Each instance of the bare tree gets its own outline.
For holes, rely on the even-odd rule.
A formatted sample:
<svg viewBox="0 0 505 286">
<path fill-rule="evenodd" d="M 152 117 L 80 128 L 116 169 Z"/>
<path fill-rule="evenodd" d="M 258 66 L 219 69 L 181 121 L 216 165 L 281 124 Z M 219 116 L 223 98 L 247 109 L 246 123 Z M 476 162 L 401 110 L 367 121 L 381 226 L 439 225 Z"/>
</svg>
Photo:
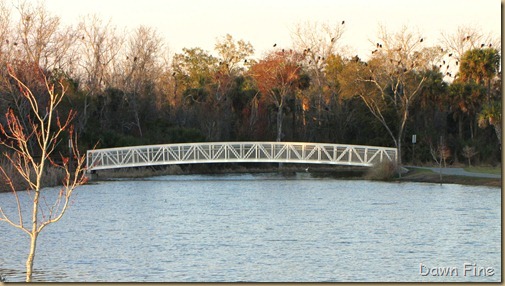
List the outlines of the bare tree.
<svg viewBox="0 0 505 286">
<path fill-rule="evenodd" d="M 469 167 L 471 167 L 471 158 L 475 156 L 475 155 L 478 154 L 477 150 L 476 152 L 474 147 L 471 147 L 467 145 L 463 149 L 462 154 L 468 161 Z"/>
<path fill-rule="evenodd" d="M 6 1 L 0 1 L 0 67 L 6 67 L 8 62 L 12 62 L 14 57 L 14 53 L 16 49 L 18 44 L 13 37 L 12 28 L 11 17 L 12 13 L 10 9 L 5 5 Z M 12 92 L 12 86 L 6 69 L 0 69 L 0 87 L 5 91 Z M 11 99 L 7 96 L 2 96 L 0 99 L 0 105 L 1 111 L 10 104 Z"/>
<path fill-rule="evenodd" d="M 443 137 L 440 137 L 439 143 L 437 144 L 437 148 L 434 148 L 431 141 L 429 142 L 430 148 L 430 152 L 434 160 L 439 166 L 439 174 L 440 184 L 442 184 L 442 162 L 445 169 L 446 165 L 446 160 L 451 157 L 451 151 L 449 147 L 447 146 Z"/>
<path fill-rule="evenodd" d="M 491 34 L 485 34 L 474 26 L 460 26 L 454 34 L 449 34 L 445 32 L 441 33 L 441 37 L 440 41 L 442 44 L 441 50 L 444 56 L 440 61 L 439 64 L 440 69 L 443 70 L 445 76 L 452 78 L 456 78 L 459 69 L 459 65 L 465 53 L 470 50 L 486 47 L 497 49 L 499 52 L 501 49 L 501 41 L 499 37 L 496 37 Z"/>
<path fill-rule="evenodd" d="M 392 34 L 387 32 L 385 28 L 381 27 L 379 35 L 379 39 L 372 52 L 372 58 L 365 64 L 357 58 L 349 62 L 339 77 L 342 84 L 342 93 L 346 96 L 359 96 L 376 119 L 383 125 L 398 149 L 398 165 L 401 165 L 401 150 L 405 127 L 413 104 L 418 96 L 427 76 L 426 71 L 430 68 L 431 58 L 426 56 L 432 53 L 423 53 L 423 39 L 421 35 L 412 33 L 404 26 L 399 32 Z M 396 113 L 396 121 L 388 120 L 386 115 L 389 109 Z"/>
<path fill-rule="evenodd" d="M 337 54 L 339 42 L 344 33 L 345 29 L 344 22 L 332 24 L 328 23 L 308 22 L 296 24 L 291 34 L 294 49 L 304 56 L 303 63 L 312 80 L 312 93 L 317 98 L 312 98 L 315 102 L 317 124 L 320 124 L 325 97 L 324 90 L 328 84 L 325 75 L 325 71 L 329 63 L 329 60 Z M 304 98 L 306 103 L 309 99 Z"/>
<path fill-rule="evenodd" d="M 83 113 L 80 120 L 79 129 L 83 129 L 86 124 L 88 116 L 89 98 L 102 91 L 104 87 L 113 85 L 113 72 L 114 64 L 123 47 L 124 37 L 118 33 L 116 27 L 112 26 L 111 22 L 104 23 L 95 15 L 91 15 L 82 19 L 79 25 L 81 48 L 80 73 L 83 84 L 83 88 L 86 92 Z M 104 106 L 101 107 L 100 113 L 102 116 Z"/>
<path fill-rule="evenodd" d="M 242 40 L 235 41 L 231 35 L 227 34 L 226 36 L 221 39 L 218 39 L 215 45 L 215 49 L 219 54 L 221 66 L 226 70 L 228 75 L 236 75 L 239 73 L 243 72 L 245 66 L 251 65 L 251 59 L 249 58 L 254 52 L 254 48 L 250 42 L 246 42 Z"/>
<path fill-rule="evenodd" d="M 140 101 L 148 102 L 155 99 L 154 95 L 154 83 L 159 79 L 158 75 L 162 74 L 160 63 L 161 50 L 163 46 L 162 40 L 155 29 L 148 27 L 140 26 L 129 39 L 127 46 L 126 56 L 124 61 L 122 61 L 124 72 L 122 88 L 126 93 L 126 98 L 134 116 L 134 124 L 138 131 L 140 136 L 143 135 L 140 116 L 141 111 Z"/>
<path fill-rule="evenodd" d="M 70 52 L 71 48 L 74 47 L 77 40 L 77 35 L 76 30 L 71 27 L 62 28 L 60 24 L 60 18 L 56 16 L 51 15 L 42 4 L 34 6 L 27 2 L 22 2 L 18 8 L 20 19 L 18 25 L 17 32 L 19 39 L 19 46 L 23 51 L 25 59 L 46 70 L 60 69 L 64 66 L 67 70 L 75 59 L 75 53 Z"/>
<path fill-rule="evenodd" d="M 473 49 L 477 49 L 483 47 L 492 47 L 498 50 L 501 50 L 501 42 L 499 38 L 495 37 L 491 34 L 485 34 L 476 28 L 472 26 L 462 26 L 457 29 L 456 33 L 452 34 L 444 33 L 446 32 L 441 33 L 441 41 L 444 48 L 445 53 L 449 56 L 459 61 L 460 61 L 464 53 L 469 50 Z"/>
<path fill-rule="evenodd" d="M 11 26 L 11 12 L 9 8 L 5 6 L 5 1 L 0 1 L 0 57 L 0 62 L 4 63 L 8 62 L 12 57 L 12 53 L 14 49 L 16 43 L 12 37 Z"/>
<path fill-rule="evenodd" d="M 7 29 L 3 31 L 5 38 L 1 42 L 5 45 L 1 52 L 3 59 L 2 68 L 9 64 L 15 66 L 20 80 L 29 87 L 36 96 L 45 89 L 38 76 L 40 70 L 69 74 L 76 62 L 75 45 L 76 41 L 75 30 L 71 27 L 62 28 L 59 18 L 51 15 L 41 3 L 34 5 L 27 1 L 23 1 L 16 8 L 18 15 L 12 16 L 15 12 L 3 17 L 2 28 Z M 3 88 L 9 90 L 10 97 L 6 96 L 4 100 L 8 101 L 7 105 L 16 109 L 25 128 L 27 124 L 25 119 L 31 107 L 16 96 L 12 89 L 16 86 L 11 84 L 11 79 L 6 70 L 2 71 Z M 11 17 L 18 22 L 13 23 L 9 22 Z M 3 8 L 4 12 L 9 10 Z"/>
<path fill-rule="evenodd" d="M 325 61 L 330 55 L 334 55 L 337 51 L 339 42 L 345 30 L 345 26 L 341 23 L 335 24 L 323 23 L 313 22 L 315 23 L 305 22 L 296 24 L 294 29 L 291 33 L 292 40 L 294 49 L 305 56 L 305 63 L 308 67 L 316 72 L 320 73 L 325 65 Z"/>
<path fill-rule="evenodd" d="M 0 174 L 10 187 L 15 199 L 17 206 L 17 219 L 13 219 L 16 214 L 9 214 L 0 207 L 0 221 L 4 221 L 28 234 L 30 238 L 30 248 L 26 263 L 26 282 L 31 282 L 38 235 L 48 225 L 60 220 L 69 206 L 71 196 L 76 187 L 85 183 L 85 157 L 80 154 L 77 148 L 77 140 L 71 124 L 72 120 L 75 116 L 75 112 L 71 111 L 62 121 L 58 115 L 57 108 L 65 96 L 66 88 L 61 80 L 56 83 L 44 76 L 44 80 L 48 98 L 44 105 L 19 78 L 10 66 L 7 71 L 19 88 L 20 96 L 27 101 L 31 109 L 28 128 L 24 127 L 13 109 L 9 109 L 6 115 L 6 124 L 0 125 L 0 144 L 8 150 L 2 154 L 28 185 L 30 204 L 24 204 L 18 195 L 19 190 L 4 167 L 0 167 Z M 47 189 L 43 189 L 42 181 L 50 164 L 64 172 L 64 178 L 59 192 L 52 204 L 44 194 Z M 71 166 L 72 158 L 61 155 L 60 161 L 55 158 L 55 153 L 65 134 L 68 134 L 70 144 L 76 164 Z M 24 208 L 31 204 L 31 215 L 26 224 L 24 217 Z M 35 147 L 30 146 L 32 140 Z"/>
</svg>

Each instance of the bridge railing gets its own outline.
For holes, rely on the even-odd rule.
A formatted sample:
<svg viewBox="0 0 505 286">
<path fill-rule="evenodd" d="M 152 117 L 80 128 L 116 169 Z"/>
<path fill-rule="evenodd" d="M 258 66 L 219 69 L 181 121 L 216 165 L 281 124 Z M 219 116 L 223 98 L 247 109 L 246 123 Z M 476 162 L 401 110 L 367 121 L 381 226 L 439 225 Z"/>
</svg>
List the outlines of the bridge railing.
<svg viewBox="0 0 505 286">
<path fill-rule="evenodd" d="M 88 171 L 119 168 L 158 165 L 204 163 L 228 163 L 251 162 L 330 164 L 339 165 L 362 166 L 370 166 L 386 160 L 396 162 L 397 158 L 397 148 L 321 143 L 286 142 L 205 142 L 201 143 L 193 143 L 154 145 L 88 150 L 87 155 L 87 165 Z"/>
</svg>

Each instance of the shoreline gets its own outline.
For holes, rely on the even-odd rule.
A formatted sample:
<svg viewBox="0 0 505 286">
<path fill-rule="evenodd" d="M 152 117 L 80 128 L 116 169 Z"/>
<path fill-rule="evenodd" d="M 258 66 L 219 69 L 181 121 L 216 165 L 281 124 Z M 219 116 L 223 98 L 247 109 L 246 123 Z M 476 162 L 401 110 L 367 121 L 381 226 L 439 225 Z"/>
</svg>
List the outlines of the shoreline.
<svg viewBox="0 0 505 286">
<path fill-rule="evenodd" d="M 103 181 L 119 179 L 134 179 L 158 176 L 171 175 L 190 175 L 199 174 L 203 175 L 216 174 L 275 173 L 280 173 L 289 178 L 297 173 L 310 173 L 311 176 L 317 178 L 328 178 L 352 180 L 363 180 L 393 182 L 417 182 L 439 184 L 454 184 L 478 186 L 501 187 L 502 183 L 501 178 L 486 178 L 474 176 L 462 175 L 442 175 L 442 180 L 440 180 L 440 174 L 426 169 L 406 168 L 407 172 L 391 178 L 383 180 L 376 180 L 365 178 L 370 168 L 362 167 L 338 166 L 329 166 L 285 165 L 269 164 L 265 166 L 256 165 L 252 166 L 234 165 L 187 165 L 182 167 L 174 165 L 161 168 L 150 168 L 122 169 L 96 172 L 92 181 Z"/>
<path fill-rule="evenodd" d="M 410 182 L 440 184 L 456 184 L 473 186 L 502 187 L 502 177 L 496 178 L 479 177 L 479 174 L 466 172 L 462 175 L 448 174 L 442 174 L 441 179 L 439 173 L 432 170 L 428 167 L 408 166 L 403 168 L 405 172 L 400 175 L 396 174 L 385 179 L 378 179 L 370 178 L 369 174 L 373 168 L 364 167 L 342 166 L 308 165 L 310 164 L 267 164 L 263 163 L 239 164 L 224 164 L 195 164 L 129 168 L 98 171 L 88 175 L 90 180 L 86 184 L 93 184 L 100 181 L 109 181 L 129 179 L 138 179 L 161 176 L 172 175 L 200 175 L 241 174 L 276 173 L 280 174 L 290 180 L 298 174 L 310 173 L 311 178 L 329 178 L 339 180 L 364 180 L 382 182 L 389 182 L 406 183 Z M 0 193 L 12 192 L 10 189 L 0 188 Z M 444 168 L 447 170 L 452 168 Z"/>
<path fill-rule="evenodd" d="M 455 184 L 475 186 L 502 187 L 502 178 L 488 178 L 471 176 L 449 175 L 442 175 L 442 180 L 440 180 L 440 174 L 433 172 L 419 171 L 410 169 L 408 173 L 403 174 L 401 178 L 396 178 L 395 181 L 404 182 L 419 182 L 439 184 Z"/>
</svg>

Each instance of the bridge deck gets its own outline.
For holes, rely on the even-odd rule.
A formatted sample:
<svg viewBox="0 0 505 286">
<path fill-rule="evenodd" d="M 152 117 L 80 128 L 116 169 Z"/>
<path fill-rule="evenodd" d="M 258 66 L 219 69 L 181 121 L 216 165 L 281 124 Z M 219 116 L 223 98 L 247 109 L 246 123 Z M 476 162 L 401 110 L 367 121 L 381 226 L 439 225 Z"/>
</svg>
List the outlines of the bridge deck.
<svg viewBox="0 0 505 286">
<path fill-rule="evenodd" d="M 396 162 L 397 158 L 397 149 L 385 147 L 335 144 L 322 143 L 284 142 L 206 142 L 202 143 L 191 143 L 156 145 L 138 146 L 91 150 L 87 151 L 87 171 L 120 168 L 159 165 L 205 163 L 230 163 L 249 162 L 294 163 L 325 164 L 359 166 L 371 166 L 385 160 Z"/>
</svg>

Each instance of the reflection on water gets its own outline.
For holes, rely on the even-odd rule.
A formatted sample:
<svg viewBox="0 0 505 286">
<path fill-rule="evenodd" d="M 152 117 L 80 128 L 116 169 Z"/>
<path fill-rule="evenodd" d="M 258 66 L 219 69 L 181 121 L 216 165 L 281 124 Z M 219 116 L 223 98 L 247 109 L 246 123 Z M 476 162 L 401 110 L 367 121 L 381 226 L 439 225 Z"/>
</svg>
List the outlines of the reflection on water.
<svg viewBox="0 0 505 286">
<path fill-rule="evenodd" d="M 41 234 L 35 264 L 34 281 L 71 282 L 133 282 L 268 281 L 277 282 L 330 281 L 334 282 L 383 281 L 477 282 L 501 280 L 501 241 L 500 188 L 494 188 L 412 183 L 389 183 L 324 179 L 311 179 L 307 172 L 287 177 L 274 174 L 265 174 L 170 176 L 128 181 L 103 182 L 78 188 L 75 197 L 75 203 L 60 222 L 45 229 Z M 23 233 L 2 222 L 0 226 L 0 274 L 10 282 L 24 280 L 24 263 L 29 239 Z M 474 267 L 494 268 L 493 276 L 475 275 L 464 269 Z M 459 269 L 458 276 L 437 275 L 444 266 Z M 11 194 L 0 194 L 0 204 L 8 203 Z"/>
</svg>

